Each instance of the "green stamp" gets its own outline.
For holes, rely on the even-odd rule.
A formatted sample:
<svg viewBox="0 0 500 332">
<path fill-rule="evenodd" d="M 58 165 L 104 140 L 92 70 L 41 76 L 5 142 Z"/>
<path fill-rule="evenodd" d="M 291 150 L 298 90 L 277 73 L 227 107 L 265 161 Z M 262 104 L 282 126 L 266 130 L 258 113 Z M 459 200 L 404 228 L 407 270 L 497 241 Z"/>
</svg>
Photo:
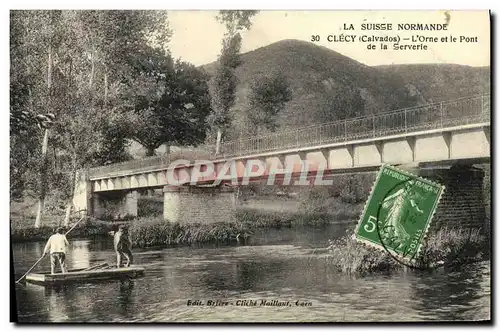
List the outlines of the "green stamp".
<svg viewBox="0 0 500 332">
<path fill-rule="evenodd" d="M 388 251 L 392 255 L 407 261 L 416 259 L 444 189 L 444 186 L 388 165 L 382 165 L 354 235 L 357 241 Z"/>
</svg>

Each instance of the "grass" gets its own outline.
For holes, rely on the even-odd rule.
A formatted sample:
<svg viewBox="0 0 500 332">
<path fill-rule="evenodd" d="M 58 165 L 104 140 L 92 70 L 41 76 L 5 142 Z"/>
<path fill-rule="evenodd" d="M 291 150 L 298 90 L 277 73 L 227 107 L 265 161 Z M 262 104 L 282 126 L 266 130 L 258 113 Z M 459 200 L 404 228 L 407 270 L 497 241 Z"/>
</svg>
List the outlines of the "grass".
<svg viewBox="0 0 500 332">
<path fill-rule="evenodd" d="M 443 262 L 448 266 L 456 266 L 465 263 L 470 259 L 474 260 L 483 258 L 484 249 L 488 239 L 481 233 L 480 229 L 464 229 L 442 228 L 436 233 L 428 238 L 425 245 L 420 252 L 419 261 L 420 266 L 426 267 L 434 265 L 438 262 Z"/>
<path fill-rule="evenodd" d="M 482 259 L 486 241 L 486 237 L 477 229 L 443 228 L 435 233 L 428 236 L 415 265 L 419 268 L 433 268 L 442 266 L 448 268 L 452 268 L 466 263 L 470 261 L 476 261 Z M 351 230 L 346 235 L 334 241 L 330 240 L 328 250 L 327 261 L 338 270 L 346 274 L 365 274 L 375 272 L 398 270 L 403 268 L 404 266 L 391 257 L 388 253 L 369 247 L 359 243 L 354 239 Z"/>
<path fill-rule="evenodd" d="M 298 213 L 276 212 L 261 212 L 253 210 L 243 210 L 237 212 L 235 221 L 231 223 L 221 223 L 201 224 L 197 223 L 187 224 L 171 223 L 164 221 L 161 217 L 153 218 L 140 218 L 131 222 L 129 231 L 134 246 L 141 247 L 149 247 L 153 246 L 202 243 L 222 243 L 226 244 L 237 241 L 238 234 L 242 238 L 253 233 L 256 229 L 269 229 L 311 227 L 323 227 L 338 219 L 326 213 L 321 213 L 306 215 Z"/>
<path fill-rule="evenodd" d="M 162 218 L 152 219 L 137 219 L 130 225 L 129 232 L 133 246 L 140 247 L 148 247 L 155 246 L 185 244 L 190 245 L 196 243 L 223 243 L 227 244 L 236 240 L 238 234 L 244 234 L 245 230 L 240 223 L 224 223 L 202 224 L 182 224 L 165 222 Z"/>
<path fill-rule="evenodd" d="M 134 246 L 142 247 L 146 247 L 163 245 L 205 243 L 222 243 L 226 244 L 237 241 L 238 234 L 243 238 L 248 235 L 252 235 L 255 230 L 273 228 L 275 229 L 297 227 L 306 224 L 325 225 L 328 219 L 324 216 L 313 216 L 309 219 L 295 213 L 262 213 L 257 211 L 246 210 L 242 211 L 238 211 L 236 220 L 231 223 L 221 223 L 201 224 L 197 223 L 187 224 L 172 223 L 166 222 L 161 218 L 140 218 L 131 223 L 130 232 L 132 241 Z"/>
</svg>

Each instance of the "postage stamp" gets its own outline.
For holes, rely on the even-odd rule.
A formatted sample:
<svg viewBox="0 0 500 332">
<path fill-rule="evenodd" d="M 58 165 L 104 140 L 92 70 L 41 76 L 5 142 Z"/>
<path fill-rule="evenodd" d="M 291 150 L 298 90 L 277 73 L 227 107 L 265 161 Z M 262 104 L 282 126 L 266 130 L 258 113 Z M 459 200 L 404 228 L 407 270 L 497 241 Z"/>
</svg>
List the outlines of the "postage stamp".
<svg viewBox="0 0 500 332">
<path fill-rule="evenodd" d="M 444 186 L 386 164 L 380 170 L 354 235 L 356 240 L 376 248 L 388 251 L 392 255 L 404 261 L 410 262 L 416 259 L 421 248 L 444 189 Z"/>
</svg>

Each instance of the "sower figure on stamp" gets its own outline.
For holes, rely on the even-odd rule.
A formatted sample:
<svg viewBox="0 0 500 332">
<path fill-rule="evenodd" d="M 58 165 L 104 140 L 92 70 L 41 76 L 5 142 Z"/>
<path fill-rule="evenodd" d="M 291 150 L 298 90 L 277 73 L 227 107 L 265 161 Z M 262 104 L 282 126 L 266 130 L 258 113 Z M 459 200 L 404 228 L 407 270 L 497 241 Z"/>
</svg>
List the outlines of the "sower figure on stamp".
<svg viewBox="0 0 500 332">
<path fill-rule="evenodd" d="M 383 229 L 383 232 L 386 236 L 386 240 L 391 243 L 396 244 L 396 248 L 400 247 L 410 236 L 405 229 L 404 224 L 409 214 L 413 213 L 412 209 L 415 209 L 419 213 L 424 213 L 419 207 L 416 201 L 417 196 L 413 193 L 412 188 L 414 181 L 410 180 L 403 187 L 393 194 L 385 198 L 383 202 L 382 207 L 388 210 Z"/>
<path fill-rule="evenodd" d="M 124 226 L 120 226 L 118 231 L 114 235 L 114 246 L 117 256 L 117 268 L 121 267 L 122 257 L 123 255 L 127 260 L 127 264 L 126 262 L 125 267 L 129 267 L 133 260 L 133 256 L 131 250 L 131 243 L 129 238 L 128 229 Z"/>
<path fill-rule="evenodd" d="M 62 273 L 66 273 L 67 271 L 65 264 L 65 258 L 66 252 L 69 246 L 69 242 L 67 240 L 62 227 L 58 227 L 56 231 L 49 239 L 44 249 L 43 256 L 50 252 L 51 266 L 51 274 L 55 274 L 56 264 L 60 266 Z"/>
</svg>

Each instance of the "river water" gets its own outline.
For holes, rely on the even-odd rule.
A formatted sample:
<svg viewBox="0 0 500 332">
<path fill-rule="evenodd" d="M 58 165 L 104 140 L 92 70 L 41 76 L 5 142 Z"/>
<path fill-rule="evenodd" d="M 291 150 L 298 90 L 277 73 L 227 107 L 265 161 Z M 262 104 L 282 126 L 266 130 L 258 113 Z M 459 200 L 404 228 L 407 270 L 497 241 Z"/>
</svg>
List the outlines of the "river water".
<svg viewBox="0 0 500 332">
<path fill-rule="evenodd" d="M 29 284 L 15 286 L 19 322 L 328 322 L 462 320 L 490 320 L 490 261 L 475 263 L 453 272 L 437 271 L 404 272 L 355 278 L 338 274 L 327 264 L 324 255 L 313 253 L 315 248 L 325 248 L 328 239 L 338 237 L 351 225 L 339 224 L 326 229 L 295 230 L 291 229 L 270 230 L 254 236 L 247 245 L 159 248 L 134 250 L 135 263 L 147 268 L 144 276 L 129 282 L 115 281 L 69 285 L 57 288 L 51 288 Z M 116 261 L 111 239 L 71 241 L 71 250 L 67 258 L 69 268 L 87 267 L 98 263 Z M 41 256 L 44 242 L 13 244 L 15 276 L 19 277 Z M 230 302 L 227 306 L 187 306 L 188 300 L 204 302 L 218 300 Z M 261 300 L 289 301 L 289 306 L 259 306 Z M 258 306 L 237 306 L 238 300 L 256 300 Z M 46 258 L 35 271 L 51 270 Z"/>
</svg>

